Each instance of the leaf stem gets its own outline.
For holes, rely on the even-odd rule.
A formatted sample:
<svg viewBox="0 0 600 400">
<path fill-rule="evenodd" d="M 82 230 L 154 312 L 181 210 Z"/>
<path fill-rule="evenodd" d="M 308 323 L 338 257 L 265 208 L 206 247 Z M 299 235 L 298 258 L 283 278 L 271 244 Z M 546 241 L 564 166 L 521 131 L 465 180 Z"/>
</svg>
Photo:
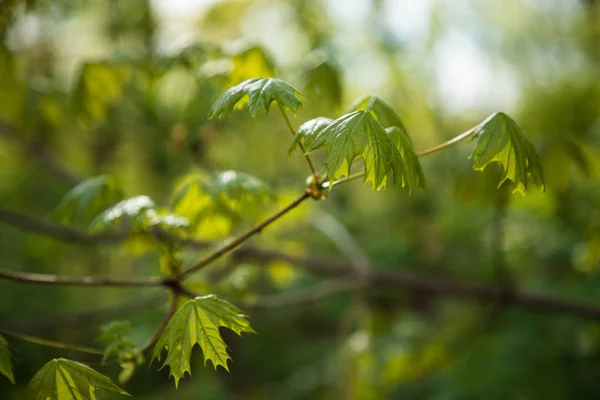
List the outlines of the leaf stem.
<svg viewBox="0 0 600 400">
<path fill-rule="evenodd" d="M 164 331 L 167 325 L 177 310 L 177 303 L 179 298 L 179 294 L 174 290 L 172 290 L 170 298 L 169 309 L 152 335 L 145 344 L 139 351 L 140 354 L 142 354 L 149 350 L 156 342 L 160 337 Z"/>
<path fill-rule="evenodd" d="M 308 164 L 311 171 L 311 174 L 316 177 L 317 175 L 315 168 L 309 155 L 307 153 L 306 155 L 306 150 L 303 144 L 299 142 L 298 141 L 298 146 L 299 146 Z M 278 105 L 281 112 L 292 135 L 292 136 L 296 136 L 296 132 L 292 125 L 286 112 L 282 105 L 278 102 Z"/>
<path fill-rule="evenodd" d="M 462 133 L 445 142 L 435 146 L 431 148 L 426 149 L 416 153 L 418 157 L 424 156 L 441 150 L 461 141 L 469 136 L 479 128 L 481 124 L 479 124 Z"/>
<path fill-rule="evenodd" d="M 181 274 L 180 274 L 179 279 L 181 280 L 185 279 L 195 272 L 206 266 L 225 254 L 231 251 L 256 234 L 260 232 L 269 225 L 277 220 L 295 208 L 307 199 L 311 197 L 308 192 L 305 192 L 291 203 L 267 219 L 256 225 L 246 232 L 230 242 L 220 247 L 201 260 L 192 265 Z"/>
<path fill-rule="evenodd" d="M 20 340 L 29 342 L 45 346 L 50 347 L 68 350 L 72 350 L 80 352 L 89 354 L 102 355 L 103 351 L 101 350 L 84 346 L 74 345 L 56 341 L 48 340 L 28 335 L 17 333 L 0 327 L 0 333 Z"/>
<path fill-rule="evenodd" d="M 447 141 L 433 147 L 423 150 L 419 152 L 415 153 L 417 157 L 421 157 L 439 151 L 459 142 L 469 136 L 479 128 L 481 124 L 477 125 Z M 328 182 L 324 183 L 323 187 L 331 187 L 364 177 L 366 171 L 361 171 L 346 177 L 341 178 L 332 183 Z"/>
</svg>

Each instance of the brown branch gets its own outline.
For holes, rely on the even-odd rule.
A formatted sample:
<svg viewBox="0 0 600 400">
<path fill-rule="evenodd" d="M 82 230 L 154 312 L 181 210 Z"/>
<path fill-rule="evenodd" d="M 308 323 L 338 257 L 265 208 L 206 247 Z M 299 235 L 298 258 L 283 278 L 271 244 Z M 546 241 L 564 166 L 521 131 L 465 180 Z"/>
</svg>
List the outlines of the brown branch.
<svg viewBox="0 0 600 400">
<path fill-rule="evenodd" d="M 65 225 L 50 223 L 28 215 L 24 213 L 6 209 L 0 206 L 0 223 L 5 223 L 15 228 L 28 232 L 38 233 L 55 239 L 73 244 L 83 245 L 114 244 L 120 244 L 133 235 L 128 232 L 103 232 L 95 234 L 91 234 L 85 231 Z M 180 238 L 175 238 L 169 233 L 157 230 L 151 232 L 134 234 L 139 236 L 146 235 L 161 241 L 169 240 L 178 242 L 187 247 L 202 248 L 206 248 L 213 244 L 210 242 Z"/>
<path fill-rule="evenodd" d="M 284 293 L 272 295 L 260 296 L 246 305 L 252 308 L 277 308 L 301 305 L 314 302 L 340 293 L 356 290 L 367 287 L 369 282 L 362 280 L 358 280 L 351 277 L 347 278 L 335 278 L 322 282 L 301 290 L 294 291 L 290 293 Z"/>
<path fill-rule="evenodd" d="M 600 307 L 590 304 L 556 298 L 498 286 L 467 283 L 409 273 L 393 268 L 378 267 L 369 270 L 368 274 L 358 274 L 350 275 L 357 280 L 370 280 L 374 285 L 389 286 L 399 286 L 414 290 L 428 291 L 434 294 L 449 296 L 484 302 L 503 302 L 509 306 L 525 308 L 549 313 L 570 315 L 585 318 L 600 320 Z M 329 275 L 347 275 L 352 273 L 353 267 L 351 263 L 343 261 L 318 258 L 292 256 L 273 251 L 266 251 L 249 247 L 235 251 L 234 255 L 240 259 L 250 259 L 261 261 L 283 260 L 296 265 L 301 265 L 311 272 Z"/>
<path fill-rule="evenodd" d="M 72 185 L 79 183 L 81 179 L 68 170 L 52 153 L 48 152 L 45 146 L 37 142 L 27 141 L 17 129 L 5 121 L 0 120 L 0 136 L 5 137 L 23 148 L 34 159 L 47 170 L 51 172 L 62 180 Z"/>
<path fill-rule="evenodd" d="M 180 279 L 184 279 L 227 253 L 231 251 L 256 234 L 261 232 L 266 227 L 280 218 L 295 208 L 308 198 L 310 198 L 310 193 L 305 192 L 291 203 L 273 215 L 249 230 L 235 239 L 220 247 L 205 257 L 192 265 L 180 275 Z"/>
<path fill-rule="evenodd" d="M 497 286 L 466 283 L 409 273 L 392 268 L 380 267 L 374 267 L 371 272 L 371 278 L 377 285 L 392 285 L 405 287 L 409 289 L 423 290 L 439 294 L 487 302 L 502 302 L 515 307 L 520 307 L 552 313 L 565 314 L 586 318 L 600 319 L 600 307 L 589 304 L 564 300 Z M 351 262 L 303 256 L 294 256 L 276 251 L 259 249 L 255 247 L 248 246 L 234 252 L 233 255 L 239 259 L 252 259 L 260 261 L 268 261 L 279 260 L 286 261 L 294 265 L 302 265 L 308 270 L 318 274 L 333 275 L 348 275 L 352 270 Z M 22 229 L 29 230 L 68 242 L 73 238 L 75 243 L 84 244 L 117 244 L 121 242 L 115 239 L 98 239 L 97 235 L 88 239 L 76 240 L 81 235 L 87 235 L 71 228 L 48 224 L 29 217 L 24 220 L 22 214 L 11 212 L 3 212 L 0 208 L 0 220 Z M 206 247 L 206 243 L 192 240 L 185 240 L 181 242 L 187 246 L 202 248 Z M 21 281 L 18 273 L 9 273 L 7 277 L 0 274 L 0 278 Z M 154 282 L 148 286 L 156 286 L 165 284 Z M 70 278 L 80 282 L 86 278 Z M 74 236 L 63 232 L 78 232 Z M 9 218 L 16 214 L 19 218 Z M 34 222 L 28 224 L 22 221 Z"/>
<path fill-rule="evenodd" d="M 49 274 L 43 274 L 20 272 L 16 272 L 0 269 L 0 279 L 5 279 L 14 281 L 20 283 L 45 284 L 52 285 L 79 286 L 127 287 L 152 286 L 170 286 L 171 282 L 165 278 L 159 277 L 133 278 L 115 278 L 87 276 L 78 277 L 64 276 Z"/>
<path fill-rule="evenodd" d="M 55 224 L 49 223 L 22 213 L 6 209 L 0 206 L 0 221 L 22 230 L 36 233 L 48 236 L 58 240 L 76 244 L 86 245 L 103 244 L 117 244 L 123 242 L 129 235 L 120 233 L 109 233 L 89 234 L 84 231 L 64 225 Z"/>
</svg>

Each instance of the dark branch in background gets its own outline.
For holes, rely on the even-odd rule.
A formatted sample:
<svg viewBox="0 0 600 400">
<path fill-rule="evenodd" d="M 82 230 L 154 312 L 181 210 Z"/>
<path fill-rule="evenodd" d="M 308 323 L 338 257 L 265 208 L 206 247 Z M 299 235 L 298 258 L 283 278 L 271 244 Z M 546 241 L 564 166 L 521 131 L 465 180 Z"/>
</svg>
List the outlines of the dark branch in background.
<svg viewBox="0 0 600 400">
<path fill-rule="evenodd" d="M 6 138 L 14 143 L 25 151 L 42 166 L 47 170 L 51 172 L 62 180 L 71 185 L 75 185 L 81 181 L 81 179 L 68 170 L 53 154 L 47 151 L 46 147 L 39 143 L 30 141 L 24 138 L 22 134 L 18 132 L 16 128 L 5 121 L 0 120 L 0 136 Z"/>
<path fill-rule="evenodd" d="M 293 265 L 299 265 L 316 274 L 350 276 L 357 280 L 369 279 L 374 285 L 391 286 L 400 286 L 412 289 L 426 291 L 437 294 L 485 302 L 503 302 L 510 306 L 526 308 L 551 313 L 564 314 L 581 317 L 600 320 L 600 308 L 589 304 L 558 299 L 553 297 L 544 296 L 504 287 L 466 283 L 415 274 L 388 267 L 373 267 L 368 274 L 359 276 L 353 275 L 353 267 L 350 262 L 344 261 L 302 256 L 294 256 L 280 252 L 260 249 L 250 246 L 246 246 L 234 252 L 233 256 L 240 260 L 270 261 L 277 260 L 286 261 Z M 20 274 L 0 269 L 0 277 L 17 281 Z M 185 241 L 190 247 L 207 247 L 204 242 Z M 5 218 L 6 213 L 0 213 L 0 222 L 5 222 L 13 225 L 14 219 Z M 53 236 L 54 229 L 41 230 L 33 229 L 37 233 Z M 153 282 L 148 286 L 166 286 L 167 281 Z M 68 236 L 58 236 L 55 238 L 69 242 Z M 179 292 L 187 295 L 196 296 L 186 292 L 184 288 L 179 288 Z M 17 228 L 27 229 L 20 223 L 16 223 Z M 82 278 L 68 278 L 81 283 Z M 106 241 L 102 243 L 119 243 L 116 241 Z M 56 226 L 44 223 L 39 223 L 55 228 Z"/>
<path fill-rule="evenodd" d="M 79 229 L 64 225 L 50 223 L 30 216 L 26 214 L 6 209 L 0 206 L 0 221 L 18 229 L 28 232 L 32 232 L 48 236 L 58 240 L 73 244 L 86 245 L 113 244 L 120 244 L 132 236 L 129 232 L 103 232 L 95 234 L 91 234 Z M 169 233 L 155 230 L 147 234 L 159 240 L 175 240 L 188 247 L 205 248 L 213 245 L 213 243 L 204 241 L 173 238 Z"/>
<path fill-rule="evenodd" d="M 337 294 L 356 290 L 367 287 L 370 282 L 363 280 L 358 280 L 353 276 L 350 277 L 336 278 L 321 282 L 302 290 L 298 290 L 291 292 L 265 296 L 261 296 L 249 302 L 244 306 L 251 308 L 277 308 L 301 305 L 314 302 Z"/>
<path fill-rule="evenodd" d="M 25 214 L 5 209 L 0 206 L 0 221 L 22 230 L 42 234 L 66 242 L 84 245 L 105 244 L 117 244 L 122 242 L 129 237 L 126 233 L 101 233 L 93 235 L 81 230 L 64 225 L 53 224 L 32 217 Z"/>
<path fill-rule="evenodd" d="M 86 310 L 77 312 L 52 315 L 43 315 L 32 317 L 30 316 L 14 320 L 6 321 L 13 329 L 30 332 L 41 331 L 57 326 L 69 326 L 69 331 L 95 328 L 98 322 L 107 320 L 116 319 L 145 310 L 160 306 L 165 303 L 165 292 L 161 292 L 143 296 L 137 296 L 131 300 L 124 300 L 122 304 Z"/>
</svg>

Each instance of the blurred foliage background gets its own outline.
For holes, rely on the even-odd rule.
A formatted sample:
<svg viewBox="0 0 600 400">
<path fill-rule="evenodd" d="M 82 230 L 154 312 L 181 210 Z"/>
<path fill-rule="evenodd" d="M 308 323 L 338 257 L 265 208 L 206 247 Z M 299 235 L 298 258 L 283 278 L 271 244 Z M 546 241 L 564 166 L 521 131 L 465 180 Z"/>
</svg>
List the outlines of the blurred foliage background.
<svg viewBox="0 0 600 400">
<path fill-rule="evenodd" d="M 495 188 L 498 173 L 472 171 L 469 142 L 422 159 L 429 188 L 411 193 L 394 185 L 378 193 L 356 181 L 333 190 L 326 202 L 305 204 L 252 241 L 256 245 L 300 255 L 324 256 L 461 281 L 516 286 L 524 290 L 595 304 L 600 303 L 600 187 L 597 176 L 600 165 L 600 4 L 595 0 L 416 1 L 408 0 L 101 0 L 4 0 L 0 4 L 0 205 L 57 224 L 53 211 L 63 195 L 81 178 L 109 174 L 124 188 L 127 196 L 145 195 L 168 207 L 174 189 L 190 174 L 205 174 L 232 169 L 256 175 L 273 188 L 281 205 L 301 191 L 308 172 L 299 153 L 287 154 L 292 139 L 280 114 L 274 112 L 252 119 L 242 111 L 225 120 L 207 121 L 208 108 L 225 89 L 250 77 L 276 76 L 292 83 L 304 96 L 304 108 L 291 120 L 295 126 L 315 116 L 339 117 L 358 96 L 375 93 L 393 105 L 403 118 L 417 150 L 438 144 L 471 127 L 495 111 L 506 111 L 517 121 L 541 154 L 547 185 L 546 191 L 512 196 L 508 187 Z M 292 293 L 325 279 L 286 262 L 250 263 L 228 258 L 213 265 L 195 279 L 194 288 L 203 293 L 213 292 L 245 308 L 258 335 L 225 336 L 232 350 L 231 372 L 204 367 L 199 349 L 195 351 L 192 379 L 185 378 L 176 392 L 166 370 L 141 365 L 123 387 L 140 399 L 315 399 L 319 398 L 370 399 L 592 399 L 600 397 L 600 328 L 597 321 L 444 297 L 400 287 L 372 287 L 294 306 L 268 308 L 244 306 L 253 296 Z M 156 290 L 21 285 L 0 280 L 0 327 L 73 343 L 96 345 L 100 326 L 112 320 L 130 320 L 134 324 L 133 341 L 143 343 L 163 316 L 166 295 Z M 144 240 L 132 239 L 119 246 L 80 246 L 0 224 L 0 265 L 10 270 L 78 275 L 126 276 L 159 274 L 159 253 Z M 21 399 L 28 379 L 48 360 L 57 356 L 89 361 L 91 357 L 10 339 L 16 365 L 17 386 L 0 376 L 0 399 Z M 248 211 L 240 221 L 213 214 L 199 224 L 193 235 L 198 239 L 218 241 L 251 225 L 277 206 Z M 100 371 L 117 380 L 118 367 L 100 367 Z M 196 260 L 201 252 L 189 250 L 184 260 Z M 81 219 L 73 224 L 83 228 L 88 221 Z"/>
</svg>

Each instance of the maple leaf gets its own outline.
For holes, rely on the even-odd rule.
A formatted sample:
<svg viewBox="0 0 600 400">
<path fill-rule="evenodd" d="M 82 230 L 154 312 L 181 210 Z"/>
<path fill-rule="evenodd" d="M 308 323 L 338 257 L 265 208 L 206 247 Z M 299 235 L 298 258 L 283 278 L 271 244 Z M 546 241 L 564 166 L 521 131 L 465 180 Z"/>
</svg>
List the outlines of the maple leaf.
<svg viewBox="0 0 600 400">
<path fill-rule="evenodd" d="M 113 177 L 104 175 L 87 179 L 78 184 L 63 197 L 56 208 L 54 214 L 64 221 L 71 222 L 83 217 L 91 217 L 97 214 L 111 205 L 119 201 L 123 198 L 123 192 Z"/>
<path fill-rule="evenodd" d="M 113 392 L 125 395 L 130 395 L 115 384 L 107 377 L 85 365 L 66 359 L 54 359 L 43 366 L 35 375 L 29 383 L 28 388 L 31 398 L 35 400 L 96 400 L 95 391 L 99 389 Z"/>
<path fill-rule="evenodd" d="M 402 185 L 411 189 L 416 186 L 425 187 L 425 181 L 418 161 L 414 163 L 412 156 L 407 156 L 412 152 L 412 148 L 401 142 L 395 143 L 390 135 L 369 110 L 360 110 L 344 115 L 319 132 L 317 136 L 306 151 L 311 152 L 321 147 L 326 147 L 327 155 L 325 162 L 329 179 L 337 179 L 343 176 L 349 176 L 352 163 L 359 155 L 364 160 L 365 168 L 364 183 L 371 181 L 373 188 L 377 190 L 382 189 L 386 186 L 391 170 L 394 174 L 394 179 L 399 179 Z M 400 152 L 399 148 L 403 151 L 404 155 Z"/>
<path fill-rule="evenodd" d="M 409 138 L 409 142 L 412 144 L 406 128 L 400 117 L 388 103 L 376 96 L 366 96 L 361 98 L 360 98 L 350 107 L 350 111 L 366 110 L 372 113 L 384 128 L 395 126 Z"/>
<path fill-rule="evenodd" d="M 213 363 L 215 369 L 220 365 L 228 371 L 227 361 L 231 359 L 227 351 L 227 347 L 219 331 L 219 327 L 229 328 L 239 335 L 243 332 L 255 333 L 244 315 L 238 308 L 214 295 L 210 295 L 202 297 L 197 297 L 186 302 L 171 319 L 156 344 L 153 353 L 153 357 L 161 361 L 161 353 L 166 349 L 167 355 L 161 368 L 168 365 L 170 369 L 170 375 L 174 377 L 176 387 L 186 372 L 191 374 L 190 359 L 193 347 L 198 343 L 204 355 L 205 363 L 209 360 Z"/>
<path fill-rule="evenodd" d="M 313 119 L 312 119 L 305 122 L 299 127 L 295 135 L 292 143 L 288 152 L 289 155 L 295 150 L 301 140 L 305 147 L 309 147 L 312 143 L 317 135 L 324 129 L 331 124 L 335 120 L 325 117 L 318 117 Z"/>
<path fill-rule="evenodd" d="M 472 140 L 476 140 L 476 147 L 471 155 L 474 170 L 483 170 L 490 164 L 495 162 L 501 164 L 503 171 L 499 185 L 510 179 L 514 185 L 513 192 L 520 192 L 522 195 L 531 184 L 545 188 L 542 168 L 540 160 L 535 148 L 527 139 L 521 129 L 513 119 L 502 112 L 493 114 L 481 123 L 473 134 Z"/>
<path fill-rule="evenodd" d="M 261 110 L 268 112 L 272 102 L 276 101 L 283 107 L 295 112 L 302 106 L 298 92 L 293 86 L 282 80 L 275 78 L 252 78 L 230 88 L 221 95 L 216 101 L 210 111 L 208 118 L 210 119 L 229 114 L 237 107 L 238 108 L 244 105 L 243 100 L 248 96 L 247 105 L 249 114 L 254 118 Z"/>
</svg>

